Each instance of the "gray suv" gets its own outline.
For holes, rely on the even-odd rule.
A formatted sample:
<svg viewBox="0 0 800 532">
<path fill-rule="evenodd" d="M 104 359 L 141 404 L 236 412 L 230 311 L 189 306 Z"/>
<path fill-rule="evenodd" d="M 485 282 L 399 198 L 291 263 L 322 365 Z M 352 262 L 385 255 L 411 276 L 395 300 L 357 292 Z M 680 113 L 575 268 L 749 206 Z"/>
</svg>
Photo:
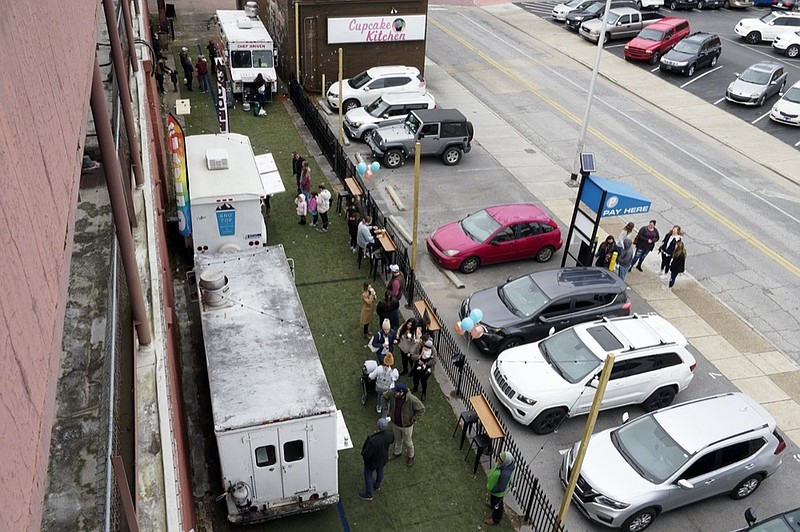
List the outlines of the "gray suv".
<svg viewBox="0 0 800 532">
<path fill-rule="evenodd" d="M 776 421 L 762 406 L 746 395 L 737 392 L 708 397 L 668 407 L 640 417 L 621 426 L 598 433 L 591 437 L 573 496 L 577 508 L 593 522 L 627 531 L 641 531 L 648 527 L 660 513 L 722 494 L 727 494 L 734 499 L 742 499 L 752 494 L 765 478 L 773 474 L 781 464 L 780 454 L 787 446 L 776 428 Z M 564 453 L 559 475 L 563 485 L 567 484 L 578 448 L 578 443 Z"/>
<path fill-rule="evenodd" d="M 445 165 L 455 165 L 459 163 L 464 153 L 470 152 L 474 131 L 473 126 L 462 113 L 454 109 L 440 109 L 411 111 L 402 123 L 388 125 L 377 129 L 366 141 L 376 158 L 383 158 L 384 165 L 389 168 L 399 167 L 407 157 L 414 155 L 416 141 L 420 142 L 421 155 L 433 155 L 440 156 Z"/>
</svg>

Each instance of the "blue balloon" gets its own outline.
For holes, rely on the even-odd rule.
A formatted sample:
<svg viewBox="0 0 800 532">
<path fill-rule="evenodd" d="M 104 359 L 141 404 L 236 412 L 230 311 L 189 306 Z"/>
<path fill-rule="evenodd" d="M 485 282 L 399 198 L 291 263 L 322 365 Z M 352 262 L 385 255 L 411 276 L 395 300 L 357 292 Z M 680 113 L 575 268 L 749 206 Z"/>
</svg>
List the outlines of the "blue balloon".
<svg viewBox="0 0 800 532">
<path fill-rule="evenodd" d="M 367 169 L 367 165 L 363 162 L 359 162 L 356 168 L 357 171 L 359 175 L 363 177 Z"/>
<path fill-rule="evenodd" d="M 380 170 L 381 166 L 379 162 L 376 161 L 371 164 L 371 169 L 373 173 L 377 173 Z"/>
<path fill-rule="evenodd" d="M 468 332 L 473 328 L 475 324 L 473 320 L 469 317 L 466 317 L 461 320 L 461 325 L 462 329 L 466 332 Z"/>
<path fill-rule="evenodd" d="M 474 323 L 478 323 L 482 320 L 483 314 L 481 310 L 477 308 L 471 310 L 469 316 L 473 321 Z"/>
</svg>

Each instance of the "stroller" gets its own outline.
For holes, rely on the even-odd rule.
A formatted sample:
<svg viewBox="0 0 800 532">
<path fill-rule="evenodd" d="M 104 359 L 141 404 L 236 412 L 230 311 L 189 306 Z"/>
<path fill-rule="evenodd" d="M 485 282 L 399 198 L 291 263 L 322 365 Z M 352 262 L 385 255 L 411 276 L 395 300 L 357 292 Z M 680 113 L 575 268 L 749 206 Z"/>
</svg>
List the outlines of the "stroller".
<svg viewBox="0 0 800 532">
<path fill-rule="evenodd" d="M 373 359 L 365 361 L 362 367 L 362 372 L 360 380 L 362 388 L 362 394 L 361 398 L 362 406 L 366 404 L 370 395 L 375 393 L 376 382 L 369 378 L 370 373 L 375 370 L 378 365 L 377 361 Z"/>
</svg>

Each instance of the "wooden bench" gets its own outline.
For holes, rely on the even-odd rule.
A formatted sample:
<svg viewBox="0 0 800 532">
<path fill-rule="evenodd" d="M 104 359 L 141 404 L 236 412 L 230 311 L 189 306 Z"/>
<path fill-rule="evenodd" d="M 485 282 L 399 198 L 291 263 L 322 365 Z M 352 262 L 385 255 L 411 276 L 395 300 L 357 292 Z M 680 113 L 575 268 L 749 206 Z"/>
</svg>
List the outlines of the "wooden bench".
<svg viewBox="0 0 800 532">
<path fill-rule="evenodd" d="M 505 433 L 488 400 L 484 394 L 471 396 L 469 400 L 471 404 L 478 416 L 480 423 L 488 437 L 492 440 L 498 440 L 504 438 Z"/>
</svg>

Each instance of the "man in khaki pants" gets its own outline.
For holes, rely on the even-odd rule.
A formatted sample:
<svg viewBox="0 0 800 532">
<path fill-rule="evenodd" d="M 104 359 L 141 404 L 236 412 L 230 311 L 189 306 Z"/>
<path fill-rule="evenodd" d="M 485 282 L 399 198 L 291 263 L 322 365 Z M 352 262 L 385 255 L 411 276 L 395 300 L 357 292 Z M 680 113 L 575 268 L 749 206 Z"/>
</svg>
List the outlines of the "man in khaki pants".
<svg viewBox="0 0 800 532">
<path fill-rule="evenodd" d="M 410 392 L 405 384 L 399 383 L 383 394 L 383 398 L 389 401 L 389 414 L 392 420 L 392 425 L 395 441 L 394 453 L 388 459 L 392 460 L 402 455 L 403 447 L 407 448 L 407 467 L 413 467 L 415 452 L 412 439 L 414 424 L 423 414 L 425 410 L 424 404 Z"/>
</svg>

